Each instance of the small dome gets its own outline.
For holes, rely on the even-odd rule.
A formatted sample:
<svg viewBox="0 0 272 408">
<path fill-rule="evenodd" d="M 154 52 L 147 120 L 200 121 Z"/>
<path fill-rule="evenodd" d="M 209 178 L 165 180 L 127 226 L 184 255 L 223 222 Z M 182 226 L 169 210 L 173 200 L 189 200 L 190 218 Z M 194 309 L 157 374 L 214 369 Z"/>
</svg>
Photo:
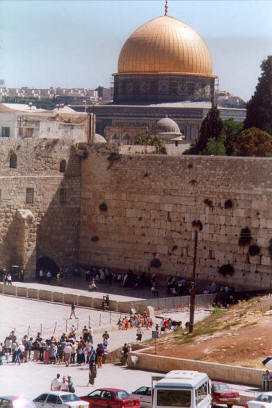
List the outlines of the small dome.
<svg viewBox="0 0 272 408">
<path fill-rule="evenodd" d="M 212 61 L 210 53 L 203 39 L 189 26 L 183 22 L 173 17 L 167 16 L 161 16 L 150 21 L 144 24 L 133 33 L 124 44 L 119 56 L 118 69 L 118 74 L 148 74 L 155 73 L 159 75 L 169 73 L 180 75 L 194 75 L 206 77 L 213 77 L 212 72 Z"/>
<path fill-rule="evenodd" d="M 101 135 L 97 133 L 96 133 L 94 137 L 94 141 L 92 142 L 97 143 L 107 143 L 106 139 Z"/>
<path fill-rule="evenodd" d="M 166 133 L 174 135 L 181 135 L 181 133 L 178 124 L 173 120 L 167 117 L 160 119 L 156 124 L 156 133 L 159 134 L 164 134 Z"/>
</svg>

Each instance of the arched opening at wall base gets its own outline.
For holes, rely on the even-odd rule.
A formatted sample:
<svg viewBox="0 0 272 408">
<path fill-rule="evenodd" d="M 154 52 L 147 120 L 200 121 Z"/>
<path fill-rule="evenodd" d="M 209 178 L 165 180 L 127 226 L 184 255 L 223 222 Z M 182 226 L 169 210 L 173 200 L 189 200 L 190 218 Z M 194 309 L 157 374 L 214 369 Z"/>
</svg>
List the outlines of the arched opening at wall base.
<svg viewBox="0 0 272 408">
<path fill-rule="evenodd" d="M 52 276 L 56 276 L 60 269 L 58 265 L 52 258 L 45 256 L 41 257 L 37 260 L 36 268 L 38 276 L 39 275 L 39 271 L 42 269 L 44 273 L 50 270 L 52 274 Z"/>
</svg>

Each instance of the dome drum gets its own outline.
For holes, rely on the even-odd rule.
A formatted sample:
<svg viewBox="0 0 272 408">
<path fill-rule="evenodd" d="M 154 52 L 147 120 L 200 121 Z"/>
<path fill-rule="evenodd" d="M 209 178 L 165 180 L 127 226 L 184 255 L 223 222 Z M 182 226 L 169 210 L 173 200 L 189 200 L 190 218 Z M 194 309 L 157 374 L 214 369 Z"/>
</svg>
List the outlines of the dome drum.
<svg viewBox="0 0 272 408">
<path fill-rule="evenodd" d="M 195 75 L 178 75 L 165 73 L 160 75 L 152 74 L 114 74 L 114 103 L 156 103 L 167 102 L 190 101 L 210 101 L 214 93 L 214 77 L 207 77 Z"/>
</svg>

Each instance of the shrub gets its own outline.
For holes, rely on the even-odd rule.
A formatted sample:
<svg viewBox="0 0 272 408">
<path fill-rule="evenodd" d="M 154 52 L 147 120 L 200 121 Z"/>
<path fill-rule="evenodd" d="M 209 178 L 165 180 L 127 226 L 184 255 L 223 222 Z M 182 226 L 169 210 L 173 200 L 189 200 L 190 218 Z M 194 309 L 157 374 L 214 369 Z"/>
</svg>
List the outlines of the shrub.
<svg viewBox="0 0 272 408">
<path fill-rule="evenodd" d="M 226 264 L 222 265 L 218 270 L 218 274 L 219 273 L 224 276 L 224 277 L 228 275 L 232 276 L 235 272 L 234 267 L 230 264 Z"/>
<path fill-rule="evenodd" d="M 241 229 L 240 233 L 239 242 L 239 246 L 244 246 L 249 245 L 252 239 L 251 234 L 250 228 L 246 227 L 242 229 Z"/>
</svg>

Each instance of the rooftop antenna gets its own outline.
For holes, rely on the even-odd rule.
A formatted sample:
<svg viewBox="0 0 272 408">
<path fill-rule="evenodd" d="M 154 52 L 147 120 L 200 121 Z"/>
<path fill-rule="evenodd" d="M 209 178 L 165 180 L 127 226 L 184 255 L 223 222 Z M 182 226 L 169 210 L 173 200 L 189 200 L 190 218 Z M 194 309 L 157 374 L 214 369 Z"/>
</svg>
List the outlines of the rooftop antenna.
<svg viewBox="0 0 272 408">
<path fill-rule="evenodd" d="M 168 14 L 168 0 L 165 0 L 165 16 L 169 15 Z"/>
</svg>

